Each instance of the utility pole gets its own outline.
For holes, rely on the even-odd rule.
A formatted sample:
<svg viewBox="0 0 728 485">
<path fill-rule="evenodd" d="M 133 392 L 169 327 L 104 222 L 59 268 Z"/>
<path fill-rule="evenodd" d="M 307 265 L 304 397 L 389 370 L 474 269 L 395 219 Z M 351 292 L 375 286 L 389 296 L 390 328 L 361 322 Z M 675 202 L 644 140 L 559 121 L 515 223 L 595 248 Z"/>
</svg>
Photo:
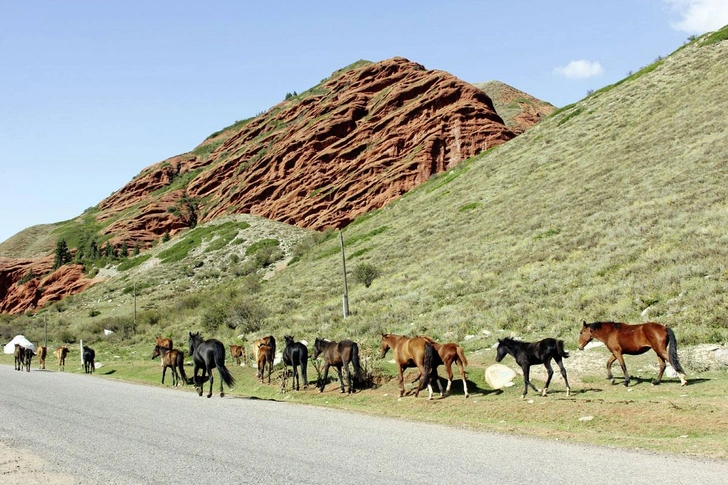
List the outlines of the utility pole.
<svg viewBox="0 0 728 485">
<path fill-rule="evenodd" d="M 342 256 L 343 274 L 344 289 L 343 304 L 343 317 L 345 318 L 349 315 L 348 292 L 347 278 L 346 269 L 346 261 L 344 247 L 343 235 L 341 230 L 339 230 L 339 236 L 341 252 Z"/>
<path fill-rule="evenodd" d="M 133 327 L 134 331 L 136 331 L 137 317 L 137 313 L 136 294 L 136 282 L 134 282 L 134 288 L 133 292 L 134 298 L 134 314 Z"/>
<path fill-rule="evenodd" d="M 44 331 L 45 335 L 44 346 L 47 347 L 47 312 L 45 313 L 44 314 Z"/>
</svg>

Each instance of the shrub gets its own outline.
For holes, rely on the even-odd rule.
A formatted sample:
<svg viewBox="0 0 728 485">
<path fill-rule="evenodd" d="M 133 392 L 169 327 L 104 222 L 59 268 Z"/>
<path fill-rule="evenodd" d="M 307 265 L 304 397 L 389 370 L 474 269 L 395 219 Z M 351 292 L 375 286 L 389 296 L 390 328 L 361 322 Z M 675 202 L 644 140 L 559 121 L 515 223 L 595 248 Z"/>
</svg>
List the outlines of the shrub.
<svg viewBox="0 0 728 485">
<path fill-rule="evenodd" d="M 363 284 L 368 288 L 372 284 L 373 280 L 380 276 L 380 272 L 376 267 L 371 264 L 367 263 L 361 263 L 354 268 L 353 276 L 355 281 Z"/>
</svg>

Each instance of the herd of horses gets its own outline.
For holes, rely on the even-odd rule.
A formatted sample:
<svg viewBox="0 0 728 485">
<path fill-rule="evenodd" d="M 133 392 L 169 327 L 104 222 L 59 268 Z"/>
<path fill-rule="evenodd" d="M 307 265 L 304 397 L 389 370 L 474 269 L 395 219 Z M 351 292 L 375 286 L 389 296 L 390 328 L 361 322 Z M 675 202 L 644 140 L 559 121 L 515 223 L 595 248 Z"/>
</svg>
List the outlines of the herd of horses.
<svg viewBox="0 0 728 485">
<path fill-rule="evenodd" d="M 24 347 L 16 342 L 14 354 L 16 370 L 25 370 L 30 373 L 31 362 L 34 355 L 38 357 L 39 370 L 46 370 L 46 361 L 48 350 L 47 346 L 36 345 L 35 351 L 29 347 Z M 95 369 L 95 353 L 94 349 L 84 345 L 82 351 L 83 364 L 84 372 L 88 374 L 93 373 Z M 66 359 L 69 353 L 69 349 L 65 344 L 56 348 L 54 354 L 58 363 L 58 371 L 65 371 Z"/>
<path fill-rule="evenodd" d="M 651 349 L 656 353 L 660 370 L 653 384 L 660 384 L 668 361 L 677 373 L 682 386 L 687 384 L 685 373 L 679 361 L 677 350 L 677 341 L 673 330 L 660 323 L 652 322 L 633 324 L 606 321 L 589 323 L 583 320 L 577 346 L 581 351 L 594 338 L 604 344 L 612 354 L 606 362 L 607 378 L 614 382 L 611 366 L 618 360 L 624 375 L 624 385 L 628 387 L 630 378 L 623 356 L 643 354 Z M 390 350 L 398 371 L 400 397 L 405 396 L 404 373 L 407 368 L 416 368 L 419 374 L 413 382 L 419 382 L 413 392 L 416 398 L 423 389 L 428 388 L 428 400 L 433 398 L 432 382 L 437 382 L 441 397 L 450 394 L 453 378 L 452 365 L 458 365 L 465 398 L 469 397 L 465 368 L 468 362 L 462 347 L 456 343 L 439 343 L 427 336 L 408 337 L 403 335 L 381 334 L 380 358 L 384 358 Z M 188 352 L 193 364 L 193 377 L 188 378 L 184 369 L 185 352 L 174 348 L 172 339 L 157 336 L 151 359 L 160 357 L 163 385 L 167 369 L 171 369 L 173 386 L 184 384 L 194 384 L 199 396 L 203 395 L 203 384 L 209 380 L 208 398 L 212 396 L 215 368 L 220 379 L 219 387 L 220 397 L 224 396 L 223 383 L 232 389 L 236 381 L 225 364 L 226 352 L 224 344 L 218 339 L 205 339 L 198 333 L 188 332 Z M 550 362 L 555 361 L 565 382 L 567 397 L 571 392 L 564 361 L 569 355 L 562 340 L 547 338 L 534 342 L 526 342 L 510 338 L 498 339 L 495 361 L 500 362 L 510 354 L 522 369 L 524 381 L 523 399 L 527 394 L 529 386 L 536 392 L 546 396 L 554 372 Z M 316 338 L 313 347 L 312 359 L 324 358 L 323 377 L 316 386 L 323 393 L 331 366 L 337 370 L 340 392 L 352 394 L 355 390 L 355 382 L 360 382 L 362 375 L 358 343 L 348 339 L 338 342 Z M 282 359 L 284 366 L 284 376 L 288 376 L 288 366 L 292 367 L 292 389 L 300 390 L 301 379 L 305 390 L 309 384 L 307 374 L 309 355 L 307 345 L 286 334 Z M 276 339 L 271 334 L 252 343 L 252 358 L 257 366 L 257 378 L 261 383 L 270 382 L 276 354 Z M 30 371 L 32 356 L 38 355 L 40 369 L 45 369 L 47 350 L 46 346 L 37 346 L 37 352 L 15 343 L 15 369 Z M 548 373 L 543 390 L 537 389 L 530 379 L 530 367 L 534 365 L 543 365 Z M 95 351 L 83 345 L 84 372 L 93 373 L 95 366 Z M 247 361 L 245 347 L 238 345 L 229 345 L 231 358 L 239 365 Z M 67 346 L 60 346 L 54 352 L 58 362 L 58 370 L 63 371 L 69 350 Z M 437 370 L 442 364 L 447 372 L 447 387 L 443 390 Z"/>
</svg>

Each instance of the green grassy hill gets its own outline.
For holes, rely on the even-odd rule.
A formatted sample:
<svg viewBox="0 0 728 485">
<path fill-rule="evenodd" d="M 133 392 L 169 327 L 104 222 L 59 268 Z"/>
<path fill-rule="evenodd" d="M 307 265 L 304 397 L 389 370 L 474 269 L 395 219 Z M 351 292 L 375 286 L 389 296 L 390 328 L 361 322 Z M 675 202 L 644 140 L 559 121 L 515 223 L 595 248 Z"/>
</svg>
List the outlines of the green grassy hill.
<svg viewBox="0 0 728 485">
<path fill-rule="evenodd" d="M 289 332 L 302 339 L 355 337 L 371 347 L 377 345 L 379 332 L 426 333 L 436 338 L 463 342 L 469 351 L 492 346 L 497 336 L 514 334 L 529 338 L 551 336 L 563 338 L 573 346 L 582 320 L 661 321 L 674 328 L 681 343 L 724 342 L 728 339 L 726 288 L 728 252 L 728 142 L 728 98 L 725 94 L 725 79 L 728 74 L 728 42 L 706 43 L 703 37 L 628 78 L 562 110 L 519 137 L 434 178 L 397 201 L 356 221 L 344 230 L 349 278 L 350 317 L 342 317 L 342 271 L 338 239 L 333 233 L 292 236 L 288 254 L 298 256 L 284 269 L 241 275 L 228 262 L 236 249 L 232 242 L 215 249 L 214 259 L 198 267 L 199 256 L 107 274 L 111 279 L 33 316 L 6 320 L 5 326 L 35 325 L 43 315 L 61 323 L 54 328 L 95 338 L 103 326 L 132 320 L 131 283 L 138 287 L 136 341 L 155 333 L 183 336 L 188 328 L 227 339 Z M 381 272 L 368 288 L 353 280 L 357 266 L 367 263 Z M 183 242 L 185 235 L 166 244 Z"/>
</svg>

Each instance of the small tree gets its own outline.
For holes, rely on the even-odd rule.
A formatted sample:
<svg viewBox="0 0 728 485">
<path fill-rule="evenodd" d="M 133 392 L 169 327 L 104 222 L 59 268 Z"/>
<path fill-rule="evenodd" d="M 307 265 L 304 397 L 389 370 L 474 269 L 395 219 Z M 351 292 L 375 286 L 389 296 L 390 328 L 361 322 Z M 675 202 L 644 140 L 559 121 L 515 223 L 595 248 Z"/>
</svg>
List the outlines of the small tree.
<svg viewBox="0 0 728 485">
<path fill-rule="evenodd" d="M 353 276 L 355 281 L 363 284 L 368 288 L 372 284 L 373 280 L 380 276 L 380 272 L 374 265 L 367 263 L 361 263 L 354 268 Z"/>
<path fill-rule="evenodd" d="M 57 269 L 61 266 L 70 262 L 71 262 L 72 258 L 71 254 L 64 239 L 59 239 L 56 244 L 55 255 L 53 269 Z"/>
</svg>

